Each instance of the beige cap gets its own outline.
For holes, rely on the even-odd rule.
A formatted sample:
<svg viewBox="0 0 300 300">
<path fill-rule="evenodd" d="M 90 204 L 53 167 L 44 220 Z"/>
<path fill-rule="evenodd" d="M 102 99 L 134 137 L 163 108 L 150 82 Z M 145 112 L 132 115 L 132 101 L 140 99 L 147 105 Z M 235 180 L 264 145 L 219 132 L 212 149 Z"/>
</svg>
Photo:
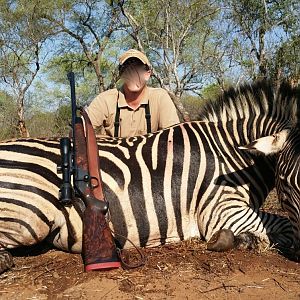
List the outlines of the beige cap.
<svg viewBox="0 0 300 300">
<path fill-rule="evenodd" d="M 119 59 L 119 64 L 122 65 L 123 65 L 126 60 L 133 57 L 138 59 L 144 63 L 146 65 L 150 67 L 151 67 L 150 63 L 148 59 L 145 54 L 135 49 L 130 49 L 121 55 Z"/>
</svg>

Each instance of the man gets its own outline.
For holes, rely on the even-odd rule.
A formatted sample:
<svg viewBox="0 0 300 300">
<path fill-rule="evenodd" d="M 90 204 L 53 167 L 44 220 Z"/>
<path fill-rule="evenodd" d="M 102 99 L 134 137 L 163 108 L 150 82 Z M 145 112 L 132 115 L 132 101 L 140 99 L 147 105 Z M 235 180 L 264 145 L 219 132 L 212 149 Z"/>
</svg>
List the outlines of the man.
<svg viewBox="0 0 300 300">
<path fill-rule="evenodd" d="M 179 121 L 174 104 L 166 91 L 160 88 L 153 88 L 146 86 L 151 74 L 151 67 L 148 58 L 140 51 L 134 49 L 130 49 L 122 55 L 119 60 L 119 73 L 122 84 L 121 89 L 111 89 L 99 94 L 91 103 L 87 109 L 88 114 L 95 129 L 100 126 L 100 133 L 105 135 L 117 137 L 128 137 L 145 134 L 151 132 L 179 123 Z"/>
</svg>

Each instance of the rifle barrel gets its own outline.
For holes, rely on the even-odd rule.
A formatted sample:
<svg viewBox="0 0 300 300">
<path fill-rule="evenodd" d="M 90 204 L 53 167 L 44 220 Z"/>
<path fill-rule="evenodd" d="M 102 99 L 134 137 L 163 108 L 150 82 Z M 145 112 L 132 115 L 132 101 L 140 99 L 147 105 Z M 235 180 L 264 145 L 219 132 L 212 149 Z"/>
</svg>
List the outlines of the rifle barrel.
<svg viewBox="0 0 300 300">
<path fill-rule="evenodd" d="M 69 72 L 67 75 L 70 83 L 71 93 L 71 98 L 72 116 L 72 128 L 74 131 L 75 126 L 75 122 L 77 114 L 76 98 L 75 89 L 75 77 L 74 72 Z"/>
</svg>

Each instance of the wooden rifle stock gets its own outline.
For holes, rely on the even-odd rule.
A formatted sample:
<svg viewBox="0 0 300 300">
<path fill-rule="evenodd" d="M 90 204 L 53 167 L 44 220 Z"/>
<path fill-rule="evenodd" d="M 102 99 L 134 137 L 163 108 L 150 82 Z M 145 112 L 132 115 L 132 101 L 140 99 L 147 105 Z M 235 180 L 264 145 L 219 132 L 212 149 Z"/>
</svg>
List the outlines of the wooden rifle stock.
<svg viewBox="0 0 300 300">
<path fill-rule="evenodd" d="M 105 201 L 101 182 L 99 157 L 95 134 L 89 118 L 85 111 L 81 109 L 81 113 L 84 118 L 86 131 L 84 129 L 82 118 L 77 117 L 77 111 L 75 93 L 75 84 L 74 73 L 70 72 L 68 75 L 71 87 L 72 113 L 72 131 L 73 153 L 73 166 L 72 171 L 74 179 L 74 184 L 75 192 L 84 202 L 86 207 L 83 217 L 83 231 L 82 254 L 85 267 L 85 271 L 116 268 L 120 267 L 120 263 L 111 231 L 107 223 L 105 216 L 108 210 L 108 202 Z"/>
<path fill-rule="evenodd" d="M 98 145 L 93 143 L 93 136 L 96 143 L 94 131 L 88 133 L 87 126 L 85 135 L 81 118 L 76 118 L 74 133 L 76 137 L 75 144 L 75 162 L 77 175 L 75 178 L 75 186 L 80 195 L 85 203 L 86 207 L 83 218 L 83 238 L 82 253 L 85 267 L 85 271 L 116 268 L 120 267 L 120 262 L 116 250 L 115 244 L 109 227 L 105 218 L 105 215 L 108 209 L 108 204 L 105 200 L 103 195 L 101 182 L 99 178 L 100 173 L 98 168 L 99 164 L 98 151 Z M 96 181 L 96 185 L 92 186 L 93 181 Z"/>
</svg>

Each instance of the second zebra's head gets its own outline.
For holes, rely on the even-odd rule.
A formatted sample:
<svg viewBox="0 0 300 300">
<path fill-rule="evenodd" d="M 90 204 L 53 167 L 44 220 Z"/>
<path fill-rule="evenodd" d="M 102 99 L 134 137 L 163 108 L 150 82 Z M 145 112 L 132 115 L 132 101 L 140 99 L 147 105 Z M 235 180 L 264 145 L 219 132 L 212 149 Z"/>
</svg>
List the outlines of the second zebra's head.
<svg viewBox="0 0 300 300">
<path fill-rule="evenodd" d="M 273 135 L 260 138 L 250 143 L 239 148 L 266 155 L 277 155 L 276 174 L 276 187 L 279 200 L 283 209 L 287 212 L 293 228 L 294 234 L 294 245 L 298 258 L 300 255 L 300 128 L 292 128 L 283 130 Z"/>
</svg>

